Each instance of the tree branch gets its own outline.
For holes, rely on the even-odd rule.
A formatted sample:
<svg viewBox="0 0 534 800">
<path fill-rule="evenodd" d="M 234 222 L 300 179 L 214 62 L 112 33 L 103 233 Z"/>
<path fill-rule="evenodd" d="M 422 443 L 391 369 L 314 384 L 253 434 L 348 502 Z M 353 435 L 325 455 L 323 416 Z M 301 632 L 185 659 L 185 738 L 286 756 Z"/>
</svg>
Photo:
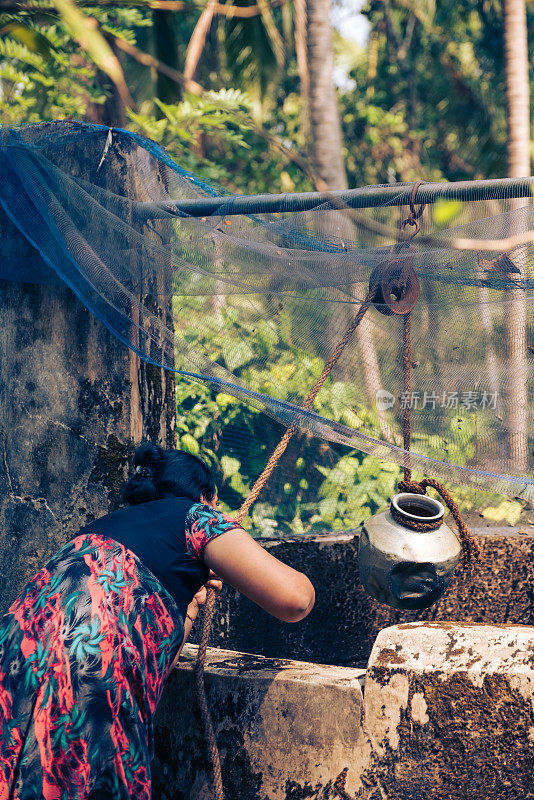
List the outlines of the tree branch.
<svg viewBox="0 0 534 800">
<path fill-rule="evenodd" d="M 184 70 L 184 76 L 187 81 L 191 81 L 194 77 L 195 72 L 201 57 L 211 25 L 214 14 L 214 8 L 217 4 L 216 0 L 210 0 L 202 12 L 196 24 L 189 41 L 186 54 Z"/>
<path fill-rule="evenodd" d="M 185 88 L 188 92 L 199 95 L 203 93 L 203 87 L 195 81 L 187 78 L 183 74 L 171 67 L 165 64 L 151 55 L 141 50 L 134 45 L 119 37 L 113 37 L 114 43 L 129 56 L 145 66 L 154 68 L 158 71 Z"/>
<path fill-rule="evenodd" d="M 182 11 L 186 10 L 203 11 L 207 4 L 202 3 L 196 3 L 184 0 L 79 0 L 77 5 L 81 7 L 88 6 L 92 7 L 97 6 L 112 8 L 137 8 L 153 10 Z M 36 13 L 55 10 L 54 3 L 41 2 L 37 4 L 27 0 L 16 2 L 12 0 L 0 0 L 0 11 L 14 13 L 22 11 Z M 251 18 L 261 15 L 262 11 L 258 5 L 246 6 L 239 6 L 216 2 L 213 8 L 213 14 L 230 17 Z M 270 5 L 273 9 L 282 5 L 288 0 L 271 0 Z"/>
</svg>

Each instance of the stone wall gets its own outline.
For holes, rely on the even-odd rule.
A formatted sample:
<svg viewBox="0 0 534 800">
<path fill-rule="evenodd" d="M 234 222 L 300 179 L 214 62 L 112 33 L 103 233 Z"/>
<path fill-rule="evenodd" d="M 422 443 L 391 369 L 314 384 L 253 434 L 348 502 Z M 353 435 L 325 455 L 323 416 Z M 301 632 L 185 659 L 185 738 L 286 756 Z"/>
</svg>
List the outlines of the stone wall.
<svg viewBox="0 0 534 800">
<path fill-rule="evenodd" d="M 280 622 L 268 615 L 233 589 L 225 587 L 218 602 L 210 645 L 274 657 L 291 658 L 326 664 L 365 666 L 379 630 L 395 624 L 419 620 L 494 623 L 534 624 L 534 530 L 502 529 L 474 529 L 482 551 L 482 559 L 471 580 L 463 568 L 459 568 L 446 594 L 437 604 L 423 612 L 399 612 L 378 603 L 366 595 L 359 582 L 357 558 L 358 534 L 332 534 L 288 540 L 263 540 L 262 544 L 279 558 L 308 575 L 316 588 L 316 604 L 310 615 L 296 626 Z M 195 630 L 191 641 L 196 641 L 199 633 Z"/>
<path fill-rule="evenodd" d="M 1 615 L 9 606 L 25 582 L 46 560 L 82 526 L 116 508 L 135 444 L 145 436 L 172 447 L 175 440 L 174 378 L 155 366 L 142 364 L 137 355 L 112 336 L 61 281 L 0 209 L 0 236 L 3 246 L 0 279 L 0 545 Z M 121 188 L 139 199 L 155 198 L 158 188 L 164 198 L 164 188 L 156 180 L 155 161 L 117 130 L 102 162 L 108 132 L 103 128 L 101 136 L 73 142 L 49 154 L 56 164 L 70 173 L 94 178 L 103 187 Z M 136 184 L 134 163 L 145 157 L 147 174 L 152 170 L 156 188 Z M 49 123 L 50 129 L 77 128 L 78 122 Z M 104 239 L 107 233 L 99 217 L 99 233 Z M 85 225 L 95 224 L 87 214 Z"/>
<path fill-rule="evenodd" d="M 367 671 L 273 659 L 220 650 L 208 649 L 206 684 L 221 758 L 226 800 L 534 800 L 534 628 L 525 626 L 454 625 L 445 623 L 417 622 L 397 625 L 381 631 L 372 650 Z M 195 711 L 192 663 L 197 649 L 187 644 L 180 664 L 169 680 L 156 719 L 156 756 L 153 763 L 154 797 L 160 800 L 208 800 L 209 770 L 200 726 Z"/>
<path fill-rule="evenodd" d="M 300 800 L 310 796 L 302 788 L 305 784 L 325 788 L 346 768 L 348 753 L 360 737 L 363 708 L 361 684 L 365 674 L 364 670 L 320 666 L 280 659 L 268 659 L 236 652 L 209 648 L 207 657 L 206 684 L 220 754 L 226 800 Z M 195 646 L 185 645 L 179 666 L 170 677 L 157 713 L 155 739 L 156 755 L 152 765 L 154 798 L 162 800 L 212 800 L 207 791 L 210 770 L 201 727 L 195 714 L 193 666 L 196 650 Z"/>
<path fill-rule="evenodd" d="M 362 776 L 374 783 L 388 800 L 525 800 L 534 798 L 534 628 L 526 626 L 457 625 L 440 623 L 410 623 L 381 631 L 372 652 L 365 680 L 365 727 L 373 746 L 371 763 Z"/>
</svg>

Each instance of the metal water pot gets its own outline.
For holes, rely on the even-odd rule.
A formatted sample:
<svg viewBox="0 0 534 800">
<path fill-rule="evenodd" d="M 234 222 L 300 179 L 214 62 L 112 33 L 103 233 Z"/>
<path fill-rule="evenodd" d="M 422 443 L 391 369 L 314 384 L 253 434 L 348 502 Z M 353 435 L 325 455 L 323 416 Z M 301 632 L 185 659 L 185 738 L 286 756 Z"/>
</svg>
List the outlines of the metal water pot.
<svg viewBox="0 0 534 800">
<path fill-rule="evenodd" d="M 456 535 L 443 521 L 445 508 L 440 502 L 428 496 L 401 492 L 393 497 L 390 509 L 375 515 L 364 523 L 361 530 L 358 555 L 360 579 L 367 592 L 378 601 L 398 609 L 410 610 L 423 609 L 435 603 L 445 591 L 461 556 L 462 548 Z M 408 524 L 413 521 L 434 524 L 436 529 L 421 532 L 410 528 Z"/>
</svg>

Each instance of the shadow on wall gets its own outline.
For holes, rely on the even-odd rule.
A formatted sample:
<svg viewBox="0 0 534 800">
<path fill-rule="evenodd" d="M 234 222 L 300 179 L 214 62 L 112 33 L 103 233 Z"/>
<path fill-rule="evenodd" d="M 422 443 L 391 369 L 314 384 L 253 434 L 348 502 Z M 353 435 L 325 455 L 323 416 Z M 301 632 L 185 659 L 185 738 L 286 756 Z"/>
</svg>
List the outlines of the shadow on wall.
<svg viewBox="0 0 534 800">
<path fill-rule="evenodd" d="M 219 748 L 226 796 L 228 800 L 242 798 L 260 798 L 263 781 L 263 772 L 254 768 L 251 762 L 251 744 L 247 729 L 253 725 L 256 729 L 256 736 L 263 740 L 265 725 L 273 729 L 273 735 L 268 737 L 272 747 L 275 732 L 280 730 L 279 720 L 265 718 L 264 711 L 282 708 L 282 714 L 287 715 L 278 692 L 272 692 L 271 688 L 277 673 L 283 671 L 284 663 L 221 650 L 208 656 L 209 665 L 216 664 L 216 676 L 209 667 L 206 673 L 206 688 Z M 207 790 L 212 772 L 194 695 L 194 682 L 191 669 L 197 652 L 186 645 L 179 666 L 170 677 L 157 713 L 156 726 L 155 758 L 152 763 L 152 771 L 154 796 L 161 800 L 209 800 L 210 795 Z"/>
</svg>

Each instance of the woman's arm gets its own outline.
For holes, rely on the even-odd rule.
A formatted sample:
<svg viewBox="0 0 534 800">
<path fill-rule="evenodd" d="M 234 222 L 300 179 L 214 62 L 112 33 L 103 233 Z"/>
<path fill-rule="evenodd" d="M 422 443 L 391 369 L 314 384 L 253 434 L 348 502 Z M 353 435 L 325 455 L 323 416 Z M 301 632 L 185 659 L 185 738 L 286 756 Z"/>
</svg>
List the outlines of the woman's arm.
<svg viewBox="0 0 534 800">
<path fill-rule="evenodd" d="M 188 608 L 184 628 L 184 637 L 181 647 L 172 664 L 170 670 L 176 666 L 182 649 L 188 637 L 201 605 L 205 605 L 207 585 L 218 591 L 222 588 L 221 578 L 240 591 L 266 611 L 280 620 L 290 623 L 299 621 L 306 617 L 312 609 L 315 601 L 314 587 L 306 576 L 275 558 L 257 543 L 250 535 L 240 528 L 234 528 L 209 540 L 202 550 L 202 561 L 215 573 L 194 597 Z"/>
<path fill-rule="evenodd" d="M 225 581 L 240 591 L 266 611 L 280 620 L 290 623 L 300 621 L 312 610 L 315 600 L 314 587 L 306 576 L 280 561 L 259 545 L 250 535 L 240 528 L 234 528 L 209 540 L 202 550 L 202 561 Z"/>
</svg>

